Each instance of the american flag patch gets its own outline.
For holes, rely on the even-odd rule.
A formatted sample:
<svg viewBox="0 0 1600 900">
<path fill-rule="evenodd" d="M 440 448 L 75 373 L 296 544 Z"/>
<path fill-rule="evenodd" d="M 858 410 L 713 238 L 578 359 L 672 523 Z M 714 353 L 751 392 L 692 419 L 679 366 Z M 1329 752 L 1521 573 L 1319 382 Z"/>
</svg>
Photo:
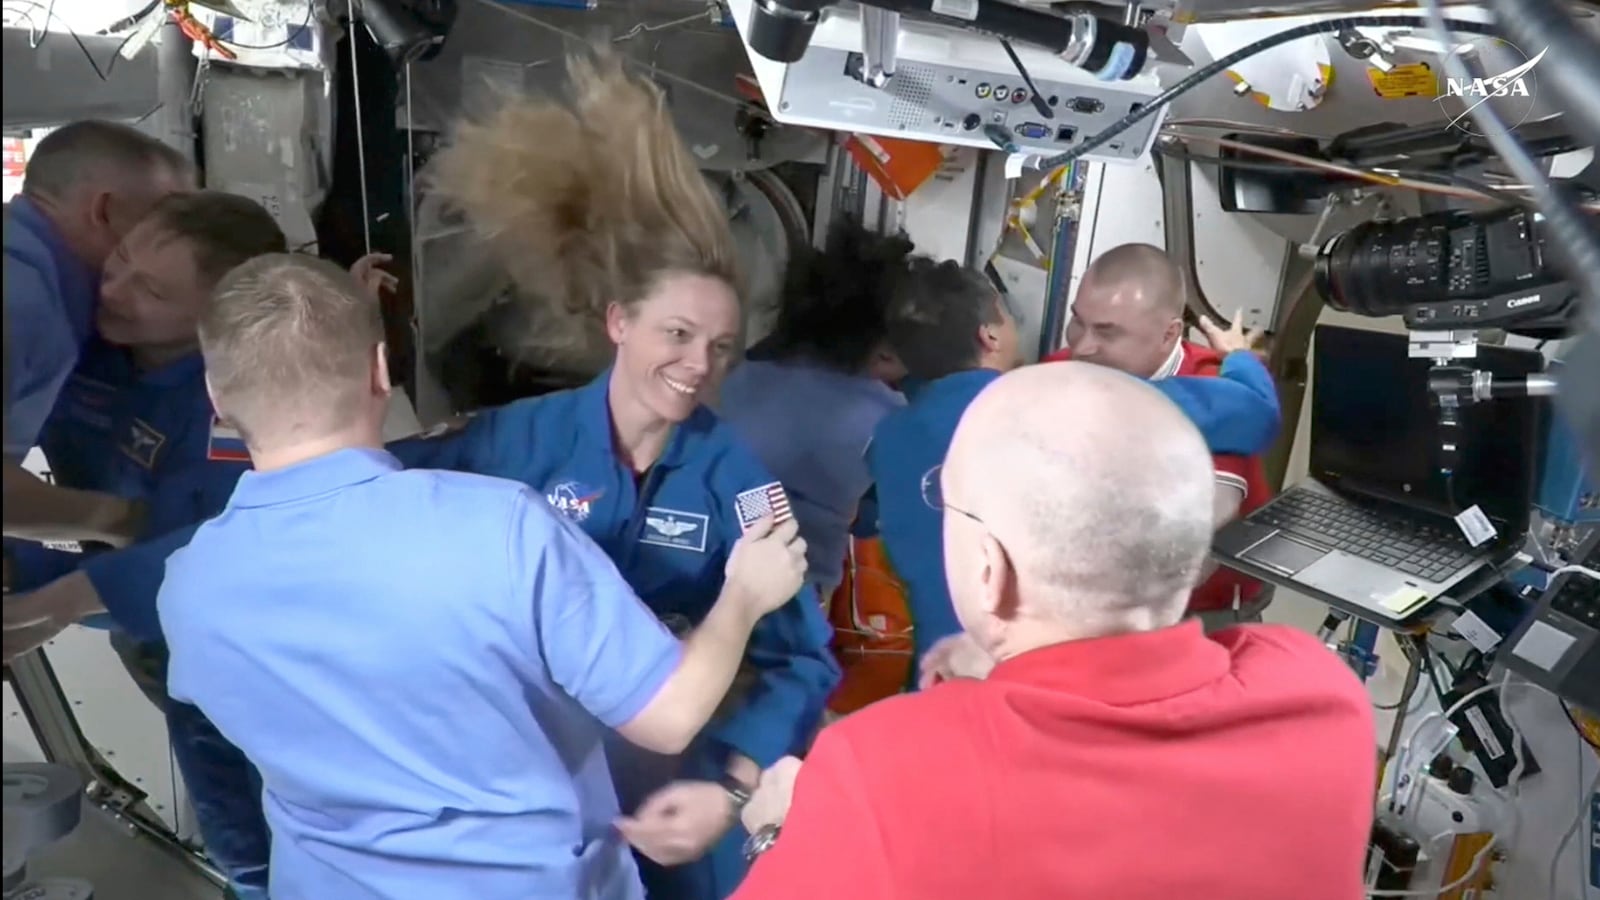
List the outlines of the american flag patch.
<svg viewBox="0 0 1600 900">
<path fill-rule="evenodd" d="M 773 482 L 764 486 L 742 492 L 735 497 L 736 512 L 742 532 L 747 532 L 754 523 L 771 514 L 776 525 L 793 517 L 787 494 L 780 482 Z"/>
<path fill-rule="evenodd" d="M 207 451 L 207 459 L 213 461 L 225 461 L 250 462 L 250 456 L 244 440 L 238 431 L 222 422 L 221 418 L 213 417 Z"/>
</svg>

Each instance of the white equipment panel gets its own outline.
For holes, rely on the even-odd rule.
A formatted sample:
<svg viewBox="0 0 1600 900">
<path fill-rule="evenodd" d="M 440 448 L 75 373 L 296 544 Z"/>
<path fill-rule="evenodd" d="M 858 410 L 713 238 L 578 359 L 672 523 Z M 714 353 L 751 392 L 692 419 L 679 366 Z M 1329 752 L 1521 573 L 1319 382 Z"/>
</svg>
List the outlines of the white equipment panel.
<svg viewBox="0 0 1600 900">
<path fill-rule="evenodd" d="M 896 46 L 896 71 L 883 88 L 873 88 L 847 72 L 861 63 L 862 29 L 859 7 L 831 7 L 824 15 L 803 58 L 791 65 L 774 62 L 749 49 L 748 35 L 752 0 L 730 0 L 730 10 L 771 113 L 781 123 L 989 149 L 1001 149 L 982 130 L 989 123 L 1006 127 L 1021 153 L 1045 157 L 1068 150 L 1145 104 L 1162 90 L 1155 73 L 1148 71 L 1132 80 L 1107 82 L 1040 49 L 1014 43 L 1014 48 L 1053 116 L 1044 118 L 1031 102 L 1031 93 L 997 38 L 900 18 Z M 1084 157 L 1096 161 L 1130 163 L 1144 157 L 1165 113 L 1163 109 Z"/>
</svg>

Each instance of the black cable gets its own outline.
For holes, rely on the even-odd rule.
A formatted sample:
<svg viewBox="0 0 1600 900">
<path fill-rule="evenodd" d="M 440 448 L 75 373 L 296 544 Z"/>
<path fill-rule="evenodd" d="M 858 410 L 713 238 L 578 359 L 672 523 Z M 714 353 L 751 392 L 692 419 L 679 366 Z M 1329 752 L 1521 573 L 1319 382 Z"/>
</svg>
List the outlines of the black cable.
<svg viewBox="0 0 1600 900">
<path fill-rule="evenodd" d="M 1000 43 L 1025 83 L 1032 104 L 1042 117 L 1048 120 L 1054 119 L 1054 114 L 1047 103 L 1043 98 L 1026 67 L 1016 53 L 1009 40 L 1001 39 Z"/>
<path fill-rule="evenodd" d="M 1549 85 L 1563 101 L 1564 113 L 1574 121 L 1576 131 L 1592 144 L 1600 144 L 1600 108 L 1595 104 L 1600 95 L 1600 44 L 1589 30 L 1579 25 L 1553 0 L 1497 0 L 1492 5 L 1498 22 L 1505 35 L 1519 47 L 1547 48 L 1547 62 L 1539 68 L 1540 86 Z"/>
<path fill-rule="evenodd" d="M 1565 700 L 1559 700 L 1559 702 L 1564 714 L 1573 728 L 1581 739 L 1592 748 L 1600 751 L 1600 744 L 1590 737 L 1580 724 L 1572 713 L 1570 708 Z"/>
<path fill-rule="evenodd" d="M 1256 41 L 1201 68 L 1146 103 L 1142 108 L 1127 115 L 1072 149 L 1040 161 L 1039 168 L 1047 171 L 1077 159 L 1108 142 L 1166 106 L 1178 97 L 1241 61 L 1278 46 L 1305 37 L 1323 34 L 1335 34 L 1350 27 L 1426 27 L 1430 24 L 1424 16 L 1358 16 L 1344 17 L 1298 26 Z M 1495 25 L 1461 20 L 1446 20 L 1446 24 L 1462 33 L 1497 34 Z"/>
<path fill-rule="evenodd" d="M 38 9 L 44 10 L 47 15 L 44 27 L 40 32 L 41 38 L 49 34 L 50 21 L 54 19 L 62 23 L 68 35 L 74 41 L 95 74 L 102 81 L 106 81 L 113 70 L 123 50 L 137 33 L 128 35 L 118 46 L 104 70 L 100 66 L 80 36 L 55 14 L 52 8 L 32 0 L 5 0 L 5 5 L 22 4 Z"/>
<path fill-rule="evenodd" d="M 163 0 L 152 0 L 148 4 L 138 11 L 115 22 L 96 33 L 100 35 L 107 35 L 116 33 L 139 24 L 158 7 L 162 5 Z"/>
<path fill-rule="evenodd" d="M 221 43 L 233 48 L 252 50 L 272 50 L 287 46 L 299 38 L 311 25 L 315 15 L 315 3 L 308 2 L 305 20 L 292 32 L 284 39 L 276 43 L 268 45 L 255 45 L 238 43 L 231 40 L 219 39 Z"/>
<path fill-rule="evenodd" d="M 1446 692 L 1440 682 L 1432 658 L 1432 651 L 1424 637 L 1414 638 L 1420 656 L 1423 669 L 1443 709 L 1448 709 L 1450 705 L 1446 699 Z"/>
<path fill-rule="evenodd" d="M 1564 185 L 1549 180 L 1512 129 L 1506 128 L 1490 105 L 1479 103 L 1471 107 L 1472 118 L 1489 131 L 1484 135 L 1514 176 L 1526 183 L 1531 194 L 1538 200 L 1546 221 L 1545 234 L 1554 256 L 1587 302 L 1579 305 L 1578 314 L 1590 332 L 1600 339 L 1600 230 L 1578 210 Z M 1448 41 L 1453 27 L 1445 18 L 1437 0 L 1424 0 L 1429 31 L 1439 41 Z M 1559 41 L 1578 54 L 1571 62 L 1593 75 L 1592 86 L 1600 91 L 1600 60 L 1594 59 L 1594 47 L 1579 50 L 1580 38 L 1577 42 Z M 1568 32 L 1568 37 L 1582 30 L 1558 10 L 1554 14 L 1561 24 L 1543 29 L 1547 37 L 1551 30 Z M 1445 72 L 1454 77 L 1468 77 L 1473 74 L 1452 55 L 1444 59 Z M 1586 108 L 1594 102 L 1594 94 L 1566 98 L 1568 106 Z M 1588 132 L 1585 119 L 1575 119 L 1573 125 Z M 1556 46 L 1554 37 L 1541 54 Z M 1579 72 L 1578 81 L 1585 80 L 1584 72 Z M 1508 17 L 1502 13 L 1496 17 L 1502 21 Z"/>
</svg>

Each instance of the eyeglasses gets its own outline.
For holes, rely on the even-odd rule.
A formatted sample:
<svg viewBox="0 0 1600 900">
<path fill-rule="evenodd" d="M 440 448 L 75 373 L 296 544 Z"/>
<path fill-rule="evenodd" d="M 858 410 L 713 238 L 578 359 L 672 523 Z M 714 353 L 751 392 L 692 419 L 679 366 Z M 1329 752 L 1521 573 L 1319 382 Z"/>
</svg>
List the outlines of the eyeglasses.
<svg viewBox="0 0 1600 900">
<path fill-rule="evenodd" d="M 934 467 L 924 474 L 921 484 L 921 493 L 925 503 L 932 509 L 939 512 L 953 511 L 977 523 L 981 526 L 987 527 L 981 518 L 970 512 L 945 502 L 942 493 L 942 464 Z"/>
</svg>

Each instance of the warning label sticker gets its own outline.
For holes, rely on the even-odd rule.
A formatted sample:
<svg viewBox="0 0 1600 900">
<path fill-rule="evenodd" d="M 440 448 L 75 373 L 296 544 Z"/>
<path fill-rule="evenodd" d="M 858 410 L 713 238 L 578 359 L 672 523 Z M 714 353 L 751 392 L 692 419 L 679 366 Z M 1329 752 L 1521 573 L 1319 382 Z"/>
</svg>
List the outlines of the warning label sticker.
<svg viewBox="0 0 1600 900">
<path fill-rule="evenodd" d="M 1416 97 L 1435 98 L 1439 95 L 1438 77 L 1427 63 L 1415 63 L 1396 66 L 1386 72 L 1369 67 L 1367 71 L 1369 80 L 1376 94 L 1382 99 L 1395 99 Z"/>
</svg>

